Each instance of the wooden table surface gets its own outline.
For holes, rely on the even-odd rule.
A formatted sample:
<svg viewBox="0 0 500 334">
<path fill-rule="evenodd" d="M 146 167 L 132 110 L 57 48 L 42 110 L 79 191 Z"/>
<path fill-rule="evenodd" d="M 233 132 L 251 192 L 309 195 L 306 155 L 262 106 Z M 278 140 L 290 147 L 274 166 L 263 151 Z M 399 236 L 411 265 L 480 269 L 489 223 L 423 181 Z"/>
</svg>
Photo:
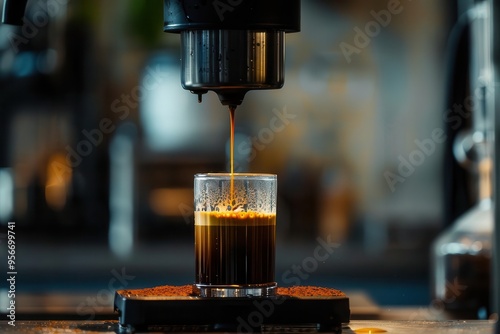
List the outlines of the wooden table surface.
<svg viewBox="0 0 500 334">
<path fill-rule="evenodd" d="M 461 321 L 457 320 L 449 321 L 399 321 L 375 320 L 371 321 L 367 320 L 356 320 L 351 322 L 343 328 L 342 333 L 349 333 L 353 334 L 364 333 L 396 333 L 401 334 L 426 333 L 446 333 L 489 334 L 494 333 L 495 323 L 492 321 Z M 117 321 L 113 320 L 111 321 L 16 321 L 14 326 L 9 325 L 7 321 L 0 321 L 0 333 L 18 333 L 22 334 L 33 333 L 63 333 L 67 334 L 78 333 L 94 333 L 98 334 L 115 333 L 125 333 L 120 331 Z M 315 329 L 311 328 L 289 329 L 291 328 L 273 328 L 265 331 L 276 333 L 277 332 L 292 333 L 315 332 Z M 181 331 L 170 327 L 170 332 Z"/>
</svg>

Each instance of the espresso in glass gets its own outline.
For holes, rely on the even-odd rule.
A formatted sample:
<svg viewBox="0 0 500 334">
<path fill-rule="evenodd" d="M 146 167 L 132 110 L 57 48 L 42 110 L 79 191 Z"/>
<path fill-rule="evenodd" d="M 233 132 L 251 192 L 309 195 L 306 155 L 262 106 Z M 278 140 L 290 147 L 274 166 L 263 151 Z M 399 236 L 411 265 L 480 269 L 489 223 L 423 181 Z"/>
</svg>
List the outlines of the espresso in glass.
<svg viewBox="0 0 500 334">
<path fill-rule="evenodd" d="M 194 290 L 199 296 L 218 297 L 263 296 L 274 295 L 276 287 L 275 276 L 276 203 L 276 176 L 261 174 L 197 174 L 195 178 L 195 281 Z"/>
</svg>

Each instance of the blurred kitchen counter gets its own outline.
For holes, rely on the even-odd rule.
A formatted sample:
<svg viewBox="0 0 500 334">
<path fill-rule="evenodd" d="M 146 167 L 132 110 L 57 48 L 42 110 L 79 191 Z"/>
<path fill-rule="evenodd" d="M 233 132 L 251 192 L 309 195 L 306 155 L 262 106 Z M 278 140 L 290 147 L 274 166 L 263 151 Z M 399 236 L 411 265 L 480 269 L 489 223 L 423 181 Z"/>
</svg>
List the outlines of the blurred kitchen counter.
<svg viewBox="0 0 500 334">
<path fill-rule="evenodd" d="M 493 333 L 495 325 L 493 321 L 423 321 L 386 321 L 378 320 L 374 321 L 362 320 L 356 320 L 351 322 L 343 328 L 342 333 L 389 333 L 410 334 L 419 333 L 465 333 L 472 334 Z M 11 326 L 5 321 L 0 321 L 0 331 L 3 333 L 69 333 L 126 333 L 120 330 L 117 321 L 16 321 L 15 326 Z M 296 332 L 316 332 L 315 328 L 299 328 L 299 331 L 292 328 L 286 328 L 280 327 L 280 331 L 277 331 L 272 328 L 265 328 L 264 332 L 281 332 L 287 333 Z M 189 332 L 189 328 L 175 328 L 165 328 L 165 332 Z M 192 328 L 191 332 L 195 332 L 196 328 Z"/>
</svg>

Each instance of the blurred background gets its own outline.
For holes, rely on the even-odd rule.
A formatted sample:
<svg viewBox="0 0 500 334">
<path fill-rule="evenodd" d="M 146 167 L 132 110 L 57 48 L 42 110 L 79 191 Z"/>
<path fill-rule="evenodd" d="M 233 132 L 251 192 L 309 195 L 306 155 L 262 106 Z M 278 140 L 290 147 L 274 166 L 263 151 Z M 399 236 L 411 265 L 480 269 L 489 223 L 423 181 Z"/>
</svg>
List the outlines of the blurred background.
<svg viewBox="0 0 500 334">
<path fill-rule="evenodd" d="M 4 245 L 7 221 L 16 221 L 17 288 L 23 313 L 43 315 L 43 311 L 89 318 L 110 311 L 114 290 L 168 284 L 191 284 L 194 278 L 192 183 L 195 172 L 228 171 L 229 115 L 214 93 L 208 93 L 202 102 L 180 86 L 180 36 L 163 33 L 162 0 L 29 0 L 27 22 L 22 28 L 0 25 L 0 220 Z M 436 237 L 477 199 L 474 186 L 468 186 L 471 175 L 451 163 L 450 108 L 447 104 L 450 31 L 469 1 L 398 1 L 397 13 L 383 17 L 392 1 L 380 0 L 366 1 L 310 0 L 302 2 L 302 32 L 287 35 L 285 85 L 281 90 L 250 92 L 236 112 L 236 171 L 277 173 L 279 186 L 276 278 L 279 284 L 325 285 L 364 296 L 376 306 L 431 306 L 431 246 Z M 328 243 L 329 256 L 325 261 L 314 259 L 315 249 Z M 460 198 L 447 207 L 450 192 Z M 462 128 L 467 125 L 468 115 L 458 119 Z M 65 297 L 73 296 L 70 312 Z M 451 170 L 460 177 L 450 181 Z"/>
</svg>

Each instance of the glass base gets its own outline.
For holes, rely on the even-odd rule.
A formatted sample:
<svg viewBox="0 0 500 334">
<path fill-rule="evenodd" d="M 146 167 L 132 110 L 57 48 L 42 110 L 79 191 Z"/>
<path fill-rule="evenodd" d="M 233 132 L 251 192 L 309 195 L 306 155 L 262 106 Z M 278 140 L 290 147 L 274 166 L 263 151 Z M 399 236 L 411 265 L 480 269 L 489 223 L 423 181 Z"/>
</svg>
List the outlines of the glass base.
<svg viewBox="0 0 500 334">
<path fill-rule="evenodd" d="M 196 284 L 193 285 L 193 293 L 198 296 L 203 297 L 267 297 L 276 295 L 277 285 L 276 281 L 271 283 L 264 284 L 244 285 L 218 285 Z"/>
</svg>

